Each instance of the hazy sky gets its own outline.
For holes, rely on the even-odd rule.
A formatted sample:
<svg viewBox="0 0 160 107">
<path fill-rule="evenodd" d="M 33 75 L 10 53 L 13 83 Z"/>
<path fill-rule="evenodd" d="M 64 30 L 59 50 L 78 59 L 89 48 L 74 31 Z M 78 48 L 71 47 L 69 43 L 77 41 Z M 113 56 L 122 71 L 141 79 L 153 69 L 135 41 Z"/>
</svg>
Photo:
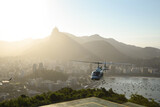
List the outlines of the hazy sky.
<svg viewBox="0 0 160 107">
<path fill-rule="evenodd" d="M 83 36 L 87 35 L 98 34 L 104 37 L 109 38 L 113 38 L 119 41 L 124 43 L 131 44 L 144 47 L 147 46 L 151 46 L 160 48 L 160 0 L 0 0 L 0 40 L 5 40 L 9 41 L 20 40 L 28 38 L 42 38 L 49 35 L 54 27 L 57 26 L 60 31 L 67 32 L 79 36 Z"/>
</svg>

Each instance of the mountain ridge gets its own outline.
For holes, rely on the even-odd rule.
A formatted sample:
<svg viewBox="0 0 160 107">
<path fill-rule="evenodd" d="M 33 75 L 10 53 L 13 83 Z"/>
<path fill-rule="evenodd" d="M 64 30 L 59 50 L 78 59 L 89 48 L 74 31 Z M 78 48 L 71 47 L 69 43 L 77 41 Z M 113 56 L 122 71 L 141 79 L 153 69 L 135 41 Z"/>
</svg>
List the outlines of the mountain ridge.
<svg viewBox="0 0 160 107">
<path fill-rule="evenodd" d="M 95 60 L 104 60 L 102 59 L 113 61 L 125 61 L 132 58 L 137 59 L 147 59 L 156 57 L 160 57 L 160 49 L 155 48 L 151 47 L 144 47 L 146 48 L 137 47 L 133 45 L 128 45 L 117 41 L 111 38 L 106 38 L 99 36 L 101 35 L 95 34 L 90 36 L 86 36 L 78 37 L 69 33 L 61 32 L 57 29 L 59 28 L 55 28 L 48 37 L 41 39 L 32 40 L 15 42 L 10 42 L 0 41 L 0 48 L 1 50 L 0 57 L 7 56 L 22 56 L 47 57 L 55 59 L 74 59 Z"/>
<path fill-rule="evenodd" d="M 26 55 L 35 56 L 45 57 L 45 56 L 55 59 L 80 59 L 78 58 L 86 59 L 84 58 L 90 59 L 95 58 L 96 60 L 96 56 L 92 55 L 92 53 L 91 53 L 78 43 L 62 33 L 57 30 L 54 29 L 51 34 L 50 36 L 40 43 L 32 47 Z"/>
<path fill-rule="evenodd" d="M 144 59 L 142 58 L 147 59 L 156 57 L 160 57 L 160 49 L 152 47 L 146 47 L 144 48 L 132 45 L 124 44 L 126 43 L 119 42 L 112 38 L 104 38 L 96 34 L 94 35 L 89 36 L 75 37 L 74 35 L 70 34 L 67 33 L 67 35 L 71 37 L 73 39 L 82 44 L 86 42 L 92 41 L 103 40 L 104 40 L 109 43 L 113 46 L 119 51 L 124 54 L 132 58 L 139 58 Z"/>
</svg>

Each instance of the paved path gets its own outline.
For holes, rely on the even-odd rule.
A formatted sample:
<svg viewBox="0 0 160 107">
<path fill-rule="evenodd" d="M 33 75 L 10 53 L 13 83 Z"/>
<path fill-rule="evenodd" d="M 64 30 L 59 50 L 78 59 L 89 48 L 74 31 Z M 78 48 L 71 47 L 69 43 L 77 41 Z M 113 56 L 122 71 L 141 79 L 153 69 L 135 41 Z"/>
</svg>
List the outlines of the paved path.
<svg viewBox="0 0 160 107">
<path fill-rule="evenodd" d="M 132 106 L 133 103 L 127 104 L 125 105 L 116 103 L 106 100 L 94 97 L 92 97 L 88 98 L 81 99 L 70 101 L 59 103 L 53 104 L 42 106 L 40 107 L 140 107 L 142 106 L 136 105 Z"/>
</svg>

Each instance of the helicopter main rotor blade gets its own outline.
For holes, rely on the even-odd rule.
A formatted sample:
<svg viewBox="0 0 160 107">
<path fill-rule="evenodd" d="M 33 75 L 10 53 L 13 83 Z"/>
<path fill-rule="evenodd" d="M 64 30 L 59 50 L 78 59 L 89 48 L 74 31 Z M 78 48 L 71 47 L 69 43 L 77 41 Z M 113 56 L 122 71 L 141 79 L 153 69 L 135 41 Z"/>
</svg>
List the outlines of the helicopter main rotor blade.
<svg viewBox="0 0 160 107">
<path fill-rule="evenodd" d="M 81 61 L 73 60 L 71 61 L 78 62 L 88 63 L 99 64 L 103 64 L 103 62 L 95 62 L 85 61 Z"/>
<path fill-rule="evenodd" d="M 131 65 L 133 64 L 125 63 L 120 63 L 108 62 L 102 62 L 96 61 L 98 62 L 94 61 L 96 62 L 84 61 L 73 60 L 71 61 L 77 62 L 90 63 L 96 64 L 100 64 L 111 65 L 109 64 L 116 65 Z"/>
</svg>

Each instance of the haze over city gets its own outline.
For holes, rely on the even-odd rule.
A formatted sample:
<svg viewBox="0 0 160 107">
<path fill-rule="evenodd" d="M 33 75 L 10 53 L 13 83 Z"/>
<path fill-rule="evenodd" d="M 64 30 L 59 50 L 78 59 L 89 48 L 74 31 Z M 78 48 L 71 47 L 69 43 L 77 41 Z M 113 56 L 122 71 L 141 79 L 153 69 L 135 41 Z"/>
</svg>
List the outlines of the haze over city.
<svg viewBox="0 0 160 107">
<path fill-rule="evenodd" d="M 61 30 L 59 31 L 67 32 L 73 34 L 77 36 L 89 36 L 94 34 L 98 34 L 103 37 L 108 38 L 113 38 L 121 42 L 142 47 L 146 47 L 148 46 L 153 47 L 160 48 L 160 13 L 160 1 L 158 0 L 114 0 L 54 0 L 29 0 L 25 1 L 17 0 L 11 1 L 13 0 L 4 0 L 6 1 L 0 0 L 0 11 L 1 15 L 0 22 L 0 40 L 11 41 L 17 41 L 30 38 L 42 38 L 47 37 L 55 26 Z"/>
<path fill-rule="evenodd" d="M 63 107 L 76 107 L 94 107 L 98 106 L 109 107 L 140 107 L 144 106 L 149 107 L 160 107 L 160 19 L 160 0 L 0 0 L 0 107 Z"/>
</svg>

